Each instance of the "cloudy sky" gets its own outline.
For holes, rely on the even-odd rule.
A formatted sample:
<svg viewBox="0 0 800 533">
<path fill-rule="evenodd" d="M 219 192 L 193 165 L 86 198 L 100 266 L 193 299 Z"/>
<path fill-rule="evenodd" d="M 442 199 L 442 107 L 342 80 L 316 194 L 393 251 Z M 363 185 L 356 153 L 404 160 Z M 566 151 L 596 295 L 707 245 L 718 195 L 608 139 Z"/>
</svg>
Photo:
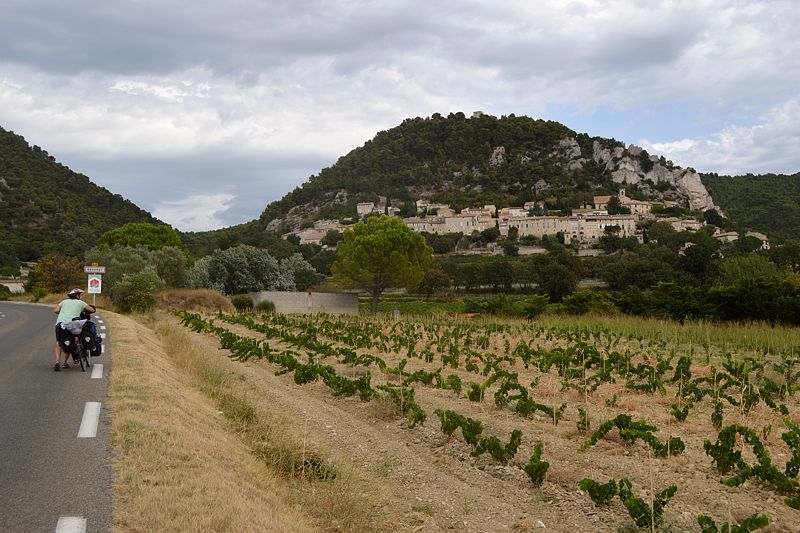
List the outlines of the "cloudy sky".
<svg viewBox="0 0 800 533">
<path fill-rule="evenodd" d="M 181 230 L 204 230 L 245 222 L 258 216 L 264 207 L 357 146 L 408 117 L 480 110 L 498 116 L 511 113 L 560 121 L 572 129 L 641 145 L 697 170 L 731 173 L 800 172 L 800 3 L 796 0 L 575 0 L 438 1 L 422 0 L 273 0 L 115 1 L 3 0 L 0 21 L 0 126 L 19 134 L 99 184 L 126 197 Z"/>
</svg>

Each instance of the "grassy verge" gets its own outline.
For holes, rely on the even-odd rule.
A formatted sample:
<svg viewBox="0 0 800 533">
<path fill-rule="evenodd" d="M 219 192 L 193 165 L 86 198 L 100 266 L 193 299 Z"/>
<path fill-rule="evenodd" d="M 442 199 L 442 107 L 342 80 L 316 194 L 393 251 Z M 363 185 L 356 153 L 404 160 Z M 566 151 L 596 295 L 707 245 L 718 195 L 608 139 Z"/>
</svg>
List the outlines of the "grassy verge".
<svg viewBox="0 0 800 533">
<path fill-rule="evenodd" d="M 112 445 L 115 451 L 114 528 L 123 531 L 314 531 L 313 526 L 305 516 L 290 504 L 278 477 L 252 455 L 238 437 L 227 430 L 227 423 L 214 406 L 197 388 L 198 375 L 187 371 L 188 365 L 181 367 L 167 355 L 153 332 L 141 324 L 117 315 L 105 313 L 113 329 L 112 344 L 114 363 L 109 392 L 109 401 L 112 417 Z M 213 380 L 214 369 L 208 369 L 207 374 Z"/>
<path fill-rule="evenodd" d="M 110 391 L 112 414 L 112 443 L 117 452 L 114 525 L 120 530 L 151 531 L 308 531 L 313 530 L 362 531 L 371 529 L 369 518 L 359 511 L 360 506 L 346 478 L 323 458 L 307 450 L 265 414 L 257 411 L 241 392 L 243 377 L 222 368 L 215 362 L 216 354 L 207 354 L 193 343 L 192 334 L 170 320 L 142 319 L 138 322 L 106 312 L 113 328 L 114 369 Z"/>
</svg>

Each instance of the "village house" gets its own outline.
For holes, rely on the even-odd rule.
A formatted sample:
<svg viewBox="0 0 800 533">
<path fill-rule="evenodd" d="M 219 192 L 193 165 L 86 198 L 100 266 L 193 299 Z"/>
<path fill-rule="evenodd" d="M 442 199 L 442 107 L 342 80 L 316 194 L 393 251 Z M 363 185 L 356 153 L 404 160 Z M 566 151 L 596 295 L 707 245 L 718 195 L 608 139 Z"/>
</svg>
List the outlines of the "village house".
<svg viewBox="0 0 800 533">
<path fill-rule="evenodd" d="M 652 213 L 652 209 L 655 204 L 655 202 L 636 200 L 627 197 L 625 189 L 619 189 L 618 198 L 621 206 L 629 209 L 632 215 L 643 215 Z M 594 196 L 593 199 L 594 208 L 600 210 L 607 210 L 608 203 L 613 196 Z"/>
<path fill-rule="evenodd" d="M 337 220 L 317 220 L 311 228 L 307 228 L 294 233 L 300 240 L 300 244 L 321 244 L 321 240 L 325 237 L 329 230 L 334 230 L 340 232 L 344 231 L 345 227 Z"/>
<path fill-rule="evenodd" d="M 633 215 L 587 215 L 579 214 L 568 217 L 547 216 L 513 217 L 502 219 L 499 225 L 501 235 L 507 235 L 510 228 L 517 228 L 519 237 L 531 236 L 540 238 L 546 235 L 554 235 L 562 233 L 566 242 L 576 239 L 581 243 L 590 244 L 597 243 L 604 234 L 607 227 L 618 227 L 620 232 L 616 235 L 624 238 L 636 236 L 636 226 L 637 218 Z"/>
<path fill-rule="evenodd" d="M 729 243 L 739 240 L 739 234 L 734 231 L 722 232 L 724 231 L 717 230 L 713 236 L 719 241 L 723 243 Z M 744 236 L 757 238 L 761 243 L 760 249 L 765 250 L 770 250 L 770 245 L 768 237 L 764 234 L 759 232 L 747 231 Z"/>
<path fill-rule="evenodd" d="M 466 214 L 457 214 L 459 215 L 426 217 L 415 217 L 405 218 L 404 221 L 408 227 L 415 231 L 437 234 L 458 233 L 469 235 L 476 231 L 480 232 L 495 226 L 497 221 L 489 216 Z"/>
<path fill-rule="evenodd" d="M 704 224 L 694 219 L 683 219 L 675 217 L 670 217 L 668 218 L 658 218 L 657 221 L 669 223 L 676 232 L 689 231 L 698 231 Z"/>
</svg>

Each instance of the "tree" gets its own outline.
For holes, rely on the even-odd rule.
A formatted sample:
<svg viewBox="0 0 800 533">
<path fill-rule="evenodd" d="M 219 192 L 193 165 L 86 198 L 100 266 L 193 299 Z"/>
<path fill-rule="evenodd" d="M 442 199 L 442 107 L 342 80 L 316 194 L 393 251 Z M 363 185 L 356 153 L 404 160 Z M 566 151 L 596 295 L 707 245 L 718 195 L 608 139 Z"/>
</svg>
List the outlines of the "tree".
<svg viewBox="0 0 800 533">
<path fill-rule="evenodd" d="M 442 268 L 438 261 L 434 261 L 427 270 L 418 288 L 419 292 L 426 295 L 429 299 L 435 292 L 442 292 L 448 290 L 452 284 L 452 280 Z"/>
<path fill-rule="evenodd" d="M 554 261 L 547 265 L 539 272 L 538 279 L 539 285 L 549 296 L 552 302 L 560 302 L 564 296 L 571 294 L 577 286 L 579 280 L 574 271 L 561 263 Z"/>
<path fill-rule="evenodd" d="M 197 261 L 187 275 L 187 285 L 194 288 L 212 288 L 227 294 L 233 294 L 266 290 L 295 290 L 294 268 L 283 268 L 281 264 L 265 250 L 247 245 L 240 245 L 235 247 L 216 252 Z M 284 266 L 306 263 L 300 255 L 283 265 Z"/>
<path fill-rule="evenodd" d="M 29 275 L 28 286 L 35 293 L 66 293 L 70 288 L 82 286 L 86 281 L 81 262 L 78 258 L 53 254 L 49 254 L 39 261 Z"/>
<path fill-rule="evenodd" d="M 156 250 L 164 247 L 171 246 L 183 249 L 185 248 L 177 231 L 167 225 L 144 223 L 129 223 L 109 231 L 102 235 L 98 241 L 97 246 L 101 248 L 119 246 L 144 246 L 151 250 Z"/>
<path fill-rule="evenodd" d="M 337 230 L 332 229 L 327 231 L 326 235 L 321 239 L 320 243 L 329 247 L 336 247 L 338 243 L 342 238 L 342 234 Z"/>
<path fill-rule="evenodd" d="M 505 256 L 519 256 L 519 246 L 513 241 L 509 240 L 505 240 L 501 242 L 501 247 Z"/>
<path fill-rule="evenodd" d="M 431 261 L 432 249 L 427 245 L 423 236 L 414 232 L 398 217 L 374 216 L 356 224 L 344 232 L 343 239 L 338 245 L 338 256 L 332 267 L 334 280 L 342 285 L 362 288 L 372 296 L 371 311 L 375 315 L 381 294 L 388 288 L 401 288 L 414 289 L 421 281 Z"/>
<path fill-rule="evenodd" d="M 607 211 L 609 215 L 626 214 L 630 214 L 630 209 L 626 207 L 622 206 L 621 202 L 618 196 L 612 196 L 607 203 Z"/>
</svg>

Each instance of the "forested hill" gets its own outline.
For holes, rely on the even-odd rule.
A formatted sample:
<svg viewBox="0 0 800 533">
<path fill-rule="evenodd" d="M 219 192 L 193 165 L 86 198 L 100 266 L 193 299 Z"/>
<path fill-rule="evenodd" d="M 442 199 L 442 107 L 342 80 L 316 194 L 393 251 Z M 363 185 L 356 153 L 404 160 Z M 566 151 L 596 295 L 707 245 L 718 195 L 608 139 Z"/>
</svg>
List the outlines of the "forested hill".
<svg viewBox="0 0 800 533">
<path fill-rule="evenodd" d="M 743 229 L 753 229 L 765 233 L 776 240 L 798 239 L 800 235 L 800 173 L 792 175 L 778 175 L 772 174 L 735 176 L 735 177 L 713 174 L 702 174 L 702 180 L 716 202 L 731 220 L 735 221 L 737 226 Z"/>
<path fill-rule="evenodd" d="M 403 208 L 402 214 L 412 214 L 411 201 L 422 198 L 450 204 L 455 208 L 488 204 L 520 206 L 527 201 L 543 200 L 549 209 L 568 210 L 591 202 L 593 195 L 615 193 L 624 185 L 630 197 L 682 201 L 698 212 L 715 207 L 693 169 L 682 169 L 635 146 L 626 147 L 619 141 L 577 133 L 559 123 L 512 115 L 501 117 L 481 115 L 468 118 L 462 113 L 453 113 L 446 117 L 436 114 L 428 118 L 407 119 L 397 127 L 379 133 L 371 140 L 342 157 L 331 168 L 326 168 L 280 200 L 268 205 L 260 219 L 262 226 L 273 229 L 284 223 L 295 229 L 321 218 L 343 218 L 356 215 L 355 203 L 387 197 L 391 205 Z"/>
<path fill-rule="evenodd" d="M 80 257 L 104 232 L 128 222 L 159 222 L 148 213 L 122 197 L 90 182 L 88 177 L 74 172 L 59 163 L 45 151 L 37 146 L 30 146 L 23 137 L 0 127 L 0 266 L 12 264 L 16 261 L 36 260 L 48 252 L 61 252 Z"/>
</svg>

